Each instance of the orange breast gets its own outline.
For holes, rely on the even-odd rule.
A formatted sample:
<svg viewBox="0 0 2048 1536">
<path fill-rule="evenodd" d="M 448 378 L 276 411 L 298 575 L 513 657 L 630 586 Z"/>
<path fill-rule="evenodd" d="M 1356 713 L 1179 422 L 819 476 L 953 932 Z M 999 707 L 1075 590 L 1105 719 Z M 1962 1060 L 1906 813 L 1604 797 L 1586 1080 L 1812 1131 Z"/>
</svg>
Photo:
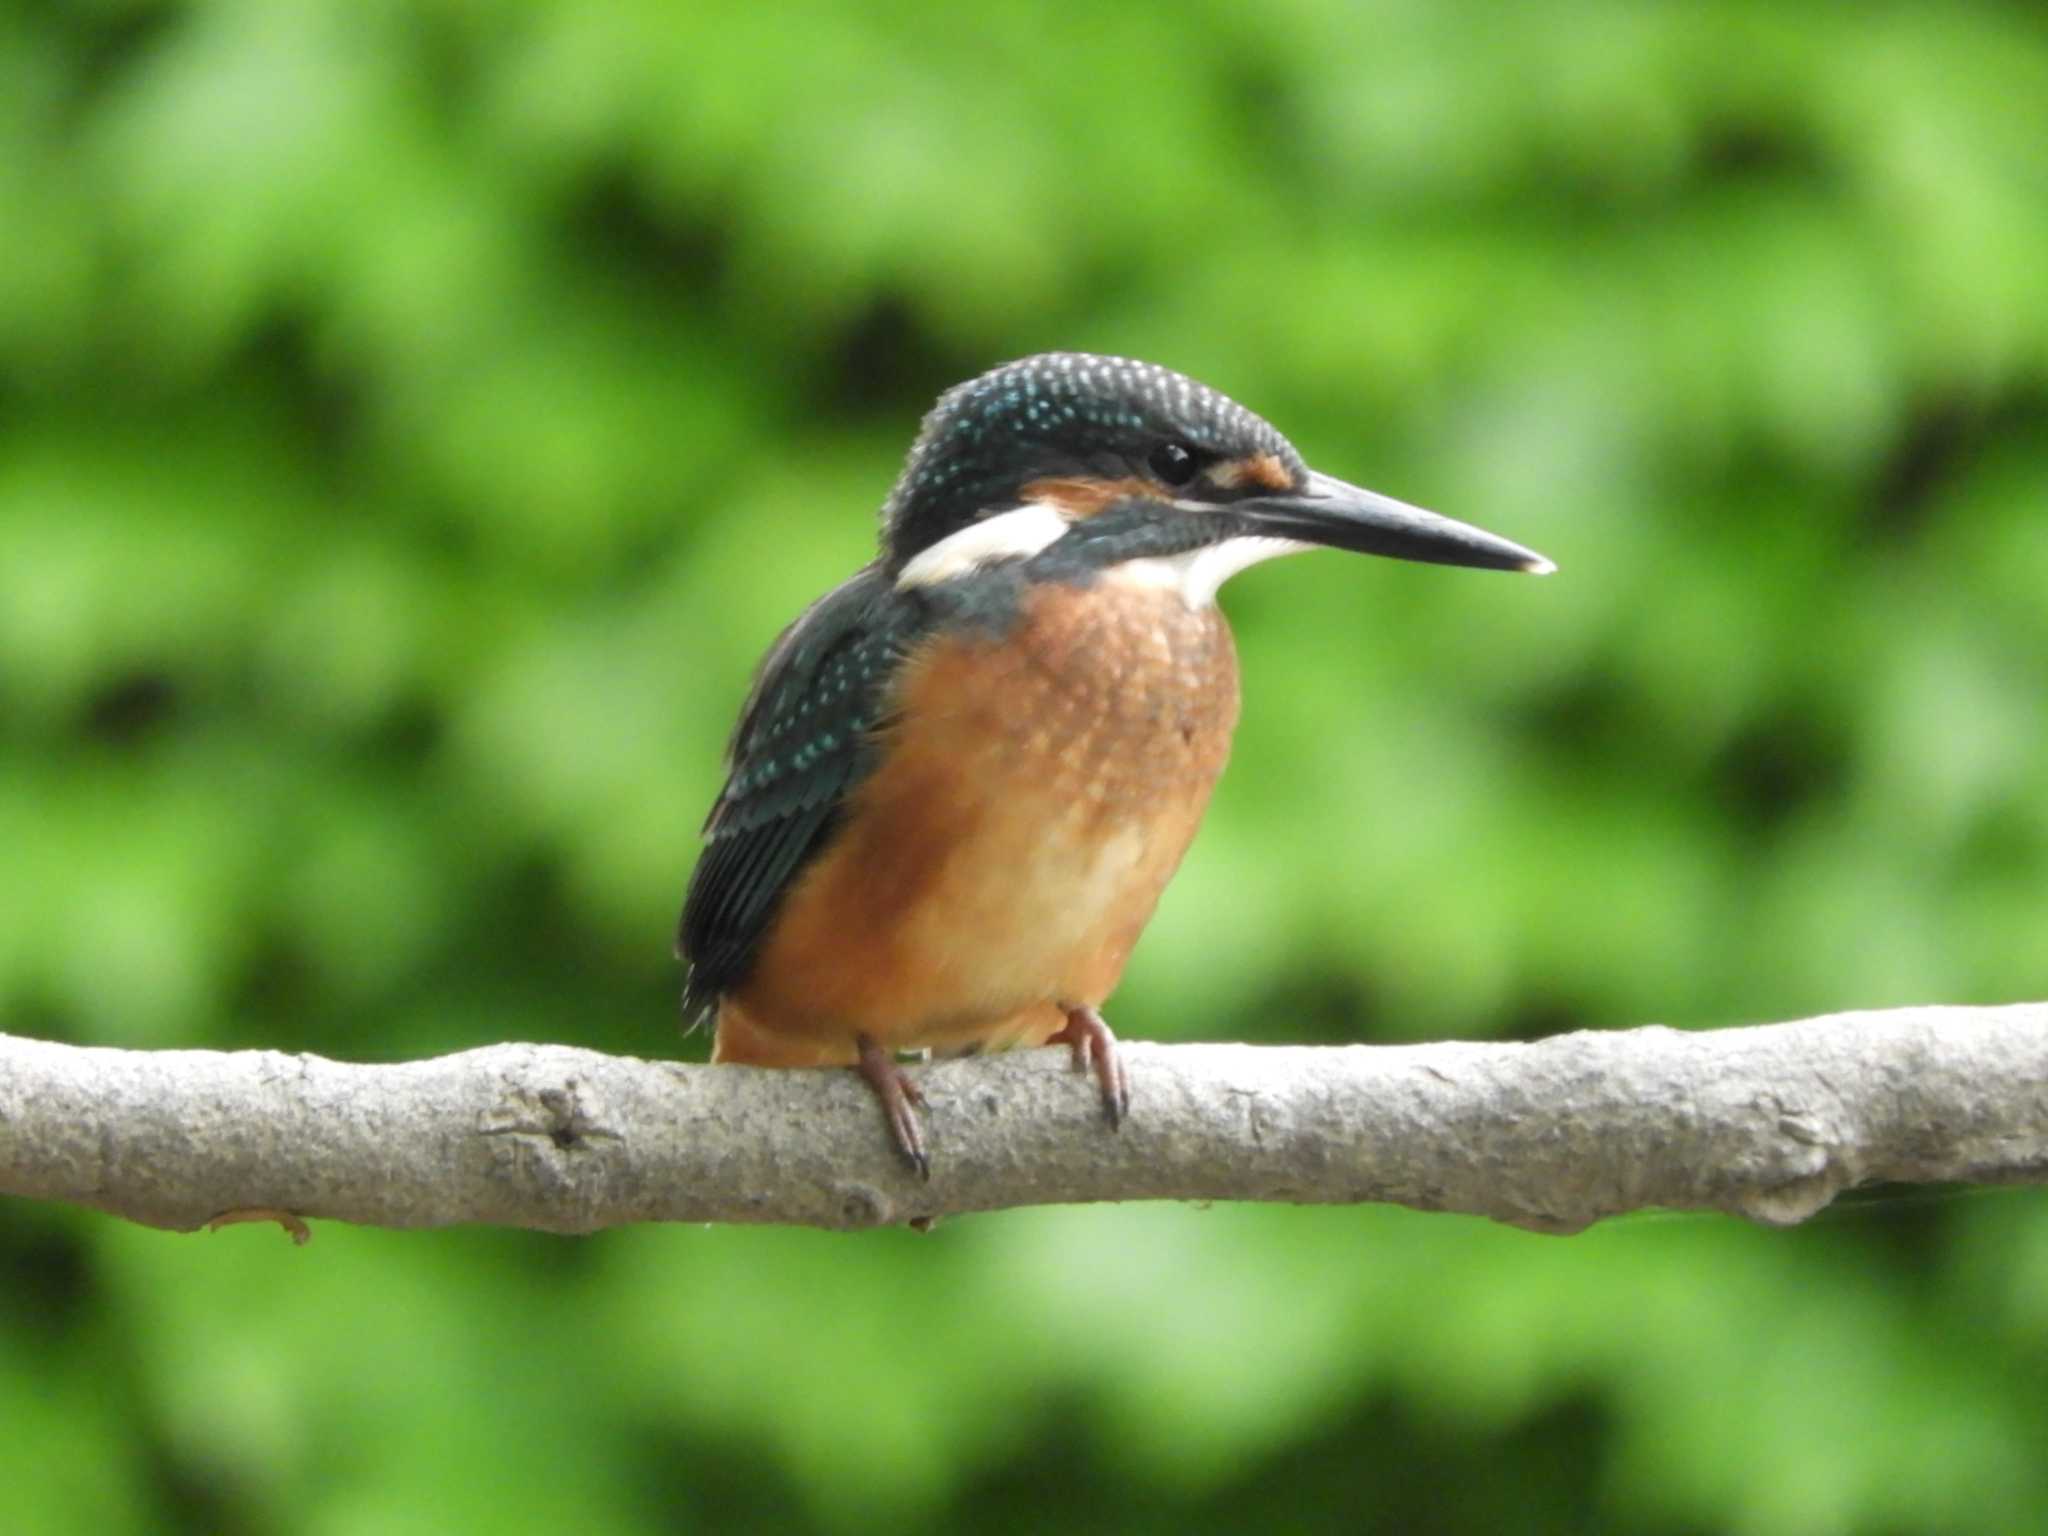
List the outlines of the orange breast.
<svg viewBox="0 0 2048 1536">
<path fill-rule="evenodd" d="M 793 1064 L 852 1061 L 857 1032 L 898 1048 L 1041 1040 L 1064 1022 L 1055 1005 L 1099 1005 L 1108 995 L 1194 833 L 1225 761 L 1238 710 L 1237 663 L 1228 629 L 1213 606 L 1191 611 L 1177 593 L 1109 579 L 1085 590 L 1053 585 L 1034 591 L 1017 626 L 1001 640 L 971 633 L 941 637 L 906 664 L 882 763 L 856 792 L 838 834 L 794 886 L 748 980 L 720 1011 L 719 1059 Z"/>
</svg>

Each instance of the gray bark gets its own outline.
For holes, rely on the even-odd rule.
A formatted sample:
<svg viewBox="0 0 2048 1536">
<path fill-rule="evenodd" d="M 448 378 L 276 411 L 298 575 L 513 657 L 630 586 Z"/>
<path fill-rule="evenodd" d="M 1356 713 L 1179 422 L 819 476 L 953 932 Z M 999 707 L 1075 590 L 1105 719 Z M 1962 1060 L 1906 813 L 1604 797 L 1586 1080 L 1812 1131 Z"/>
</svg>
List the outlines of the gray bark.
<svg viewBox="0 0 2048 1536">
<path fill-rule="evenodd" d="M 230 1213 L 326 1218 L 397 1228 L 481 1222 L 577 1233 L 640 1220 L 772 1222 L 850 1229 L 1023 1205 L 1144 1199 L 1384 1202 L 1482 1215 L 1538 1231 L 1573 1232 L 1603 1217 L 1650 1207 L 1720 1210 L 1775 1225 L 1803 1221 L 1844 1190 L 1865 1182 L 2048 1182 L 2048 1003 L 1994 1008 L 1911 1008 L 1692 1034 L 1654 1026 L 1532 1042 L 1318 1047 L 1125 1043 L 1134 1113 L 1119 1132 L 1106 1126 L 1092 1081 L 1074 1074 L 1064 1049 L 939 1062 L 909 1069 L 924 1091 L 934 1175 L 923 1184 L 898 1161 L 868 1090 L 847 1070 L 778 1071 L 641 1061 L 559 1046 L 507 1044 L 396 1066 L 344 1064 L 302 1054 L 85 1048 L 0 1035 L 0 1194 L 79 1203 L 154 1226 L 188 1230 Z"/>
</svg>

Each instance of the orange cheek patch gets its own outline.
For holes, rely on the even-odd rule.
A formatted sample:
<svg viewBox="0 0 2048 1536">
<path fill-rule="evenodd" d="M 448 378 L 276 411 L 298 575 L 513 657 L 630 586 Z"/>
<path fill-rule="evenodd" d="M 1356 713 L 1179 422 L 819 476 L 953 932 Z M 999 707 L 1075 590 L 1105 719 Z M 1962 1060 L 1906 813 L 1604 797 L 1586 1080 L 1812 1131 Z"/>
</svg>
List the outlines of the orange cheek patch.
<svg viewBox="0 0 2048 1536">
<path fill-rule="evenodd" d="M 1028 482 L 1020 492 L 1025 500 L 1051 504 L 1065 516 L 1077 521 L 1093 517 L 1113 504 L 1134 498 L 1158 501 L 1170 501 L 1173 494 L 1149 479 L 1133 476 L 1113 479 L 1074 477 L 1051 477 Z"/>
</svg>

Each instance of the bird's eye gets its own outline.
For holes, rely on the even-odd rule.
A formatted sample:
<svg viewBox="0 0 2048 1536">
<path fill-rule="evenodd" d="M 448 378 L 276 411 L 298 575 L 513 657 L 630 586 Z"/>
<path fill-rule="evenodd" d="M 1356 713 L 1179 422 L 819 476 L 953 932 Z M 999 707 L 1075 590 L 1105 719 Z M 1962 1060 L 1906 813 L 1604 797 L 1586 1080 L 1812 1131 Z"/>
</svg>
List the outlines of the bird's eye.
<svg viewBox="0 0 2048 1536">
<path fill-rule="evenodd" d="M 1199 462 L 1194 452 L 1185 444 L 1175 441 L 1169 441 L 1155 448 L 1149 458 L 1149 468 L 1164 484 L 1177 487 L 1185 484 L 1193 478 L 1199 467 Z"/>
</svg>

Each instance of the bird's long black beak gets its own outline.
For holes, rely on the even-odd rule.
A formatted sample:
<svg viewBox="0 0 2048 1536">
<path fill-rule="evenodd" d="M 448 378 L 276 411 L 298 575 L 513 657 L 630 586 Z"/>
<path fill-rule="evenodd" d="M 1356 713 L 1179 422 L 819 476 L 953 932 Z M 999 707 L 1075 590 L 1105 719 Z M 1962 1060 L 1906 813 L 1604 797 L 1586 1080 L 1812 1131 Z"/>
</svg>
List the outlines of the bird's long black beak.
<svg viewBox="0 0 2048 1536">
<path fill-rule="evenodd" d="M 1527 548 L 1473 527 L 1311 470 L 1303 491 L 1240 501 L 1234 509 L 1248 517 L 1260 535 L 1409 560 L 1547 575 L 1555 569 L 1553 562 Z"/>
</svg>

